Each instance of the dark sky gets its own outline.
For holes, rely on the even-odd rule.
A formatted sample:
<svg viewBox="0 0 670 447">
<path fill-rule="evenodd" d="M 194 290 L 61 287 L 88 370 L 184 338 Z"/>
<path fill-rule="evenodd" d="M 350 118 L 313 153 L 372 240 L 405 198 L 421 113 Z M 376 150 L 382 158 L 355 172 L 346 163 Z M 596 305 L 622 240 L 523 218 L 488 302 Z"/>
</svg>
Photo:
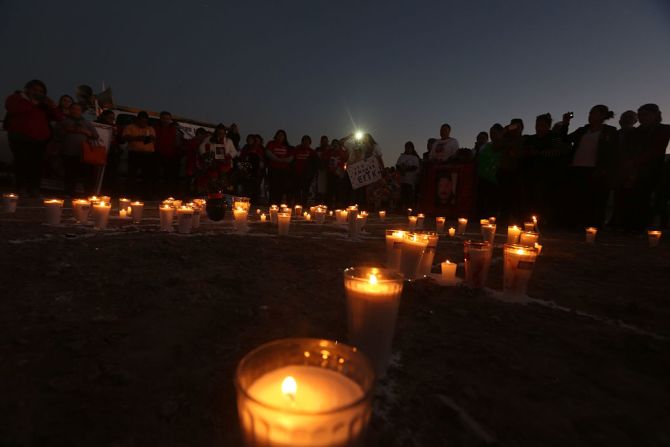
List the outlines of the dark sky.
<svg viewBox="0 0 670 447">
<path fill-rule="evenodd" d="M 358 128 L 371 131 L 382 147 L 387 158 L 395 159 L 406 140 L 413 140 L 421 154 L 427 138 L 437 135 L 441 123 L 449 122 L 462 147 L 472 147 L 476 133 L 497 121 L 507 123 L 512 117 L 522 117 L 531 134 L 535 115 L 549 111 L 557 119 L 564 111 L 575 111 L 575 123 L 584 123 L 589 107 L 602 102 L 618 113 L 654 101 L 670 116 L 670 0 L 604 1 L 595 0 L 399 1 L 294 0 L 229 2 L 217 1 L 107 2 L 0 0 L 0 89 L 8 94 L 33 77 L 45 80 L 53 97 L 72 92 L 82 82 L 99 89 L 103 80 L 113 87 L 117 103 L 154 110 L 169 109 L 172 113 L 213 122 L 238 123 L 243 133 L 258 132 L 269 138 L 277 128 L 285 128 L 293 145 L 306 133 L 317 139 L 323 133 L 336 138 Z"/>
</svg>

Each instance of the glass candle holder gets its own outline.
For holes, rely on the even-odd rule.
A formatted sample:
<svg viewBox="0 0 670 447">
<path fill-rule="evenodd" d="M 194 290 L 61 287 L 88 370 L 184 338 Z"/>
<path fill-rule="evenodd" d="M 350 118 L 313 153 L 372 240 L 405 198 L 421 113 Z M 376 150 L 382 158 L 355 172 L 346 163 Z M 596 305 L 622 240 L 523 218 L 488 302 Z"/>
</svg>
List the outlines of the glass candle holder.
<svg viewBox="0 0 670 447">
<path fill-rule="evenodd" d="M 446 221 L 446 217 L 436 217 L 436 233 L 441 234 L 445 233 L 444 232 L 445 225 Z"/>
<path fill-rule="evenodd" d="M 161 231 L 171 232 L 173 230 L 174 208 L 170 205 L 165 203 L 159 206 L 160 228 Z"/>
<path fill-rule="evenodd" d="M 508 232 L 507 243 L 510 244 L 515 244 L 519 242 L 519 238 L 521 233 L 521 229 L 517 226 L 515 225 L 513 226 L 508 226 Z"/>
<path fill-rule="evenodd" d="M 325 223 L 326 211 L 325 209 L 318 207 L 315 210 L 314 215 L 314 219 L 316 223 L 321 225 Z"/>
<path fill-rule="evenodd" d="M 50 225 L 56 225 L 60 224 L 62 215 L 63 200 L 57 199 L 50 199 L 43 202 L 45 210 L 45 222 Z"/>
<path fill-rule="evenodd" d="M 528 283 L 532 275 L 538 251 L 535 247 L 531 247 L 518 244 L 505 244 L 504 249 L 504 273 L 503 292 L 505 296 L 512 298 L 518 298 L 526 295 Z"/>
<path fill-rule="evenodd" d="M 238 208 L 244 209 L 248 214 L 250 207 L 251 203 L 250 202 L 250 198 L 246 197 L 234 197 L 233 200 L 233 209 Z"/>
<path fill-rule="evenodd" d="M 457 233 L 462 235 L 465 234 L 468 221 L 468 219 L 466 218 L 459 218 L 458 220 L 458 224 Z"/>
<path fill-rule="evenodd" d="M 290 224 L 291 214 L 287 213 L 278 213 L 277 216 L 278 231 L 278 235 L 282 236 L 286 236 L 289 232 L 289 228 Z"/>
<path fill-rule="evenodd" d="M 131 202 L 130 206 L 131 210 L 131 214 L 133 223 L 137 224 L 141 223 L 143 215 L 144 204 L 143 202 L 135 201 L 136 202 Z"/>
<path fill-rule="evenodd" d="M 448 285 L 454 285 L 457 283 L 457 279 L 456 275 L 457 265 L 456 263 L 452 263 L 448 260 L 441 263 L 441 280 L 443 284 Z"/>
<path fill-rule="evenodd" d="M 448 236 L 452 238 L 455 237 L 456 231 L 456 229 L 452 227 L 450 227 L 448 231 Z"/>
<path fill-rule="evenodd" d="M 487 241 L 480 242 L 464 241 L 464 248 L 465 283 L 470 287 L 475 288 L 484 288 L 489 270 L 492 257 L 493 245 Z"/>
<path fill-rule="evenodd" d="M 371 267 L 347 268 L 344 272 L 344 282 L 347 304 L 348 328 L 349 342 L 368 356 L 378 377 L 384 376 L 391 357 L 392 343 L 403 285 L 403 277 L 399 273 L 386 269 Z"/>
<path fill-rule="evenodd" d="M 535 231 L 535 223 L 533 222 L 524 222 L 524 231 Z"/>
<path fill-rule="evenodd" d="M 278 209 L 277 205 L 271 205 L 269 209 L 270 222 L 273 224 L 277 224 L 277 215 L 279 211 L 279 207 Z"/>
<path fill-rule="evenodd" d="M 496 224 L 492 224 L 488 223 L 481 226 L 481 229 L 482 239 L 491 243 L 492 244 L 494 243 L 496 230 L 497 227 Z"/>
<path fill-rule="evenodd" d="M 386 217 L 386 211 L 379 211 L 379 217 L 382 222 L 385 221 Z"/>
<path fill-rule="evenodd" d="M 656 247 L 660 244 L 660 240 L 663 233 L 659 230 L 649 230 L 648 232 L 649 246 L 652 247 Z"/>
<path fill-rule="evenodd" d="M 111 203 L 100 202 L 93 206 L 94 225 L 96 229 L 106 229 L 109 220 L 109 216 L 111 209 Z"/>
<path fill-rule="evenodd" d="M 125 198 L 119 198 L 118 200 L 118 204 L 119 210 L 124 209 L 122 210 L 126 210 L 127 213 L 130 207 L 131 201 L 132 200 Z M 170 205 L 172 205 L 172 201 L 170 201 Z"/>
<path fill-rule="evenodd" d="M 409 233 L 404 236 L 401 247 L 401 254 L 399 272 L 404 276 L 405 280 L 412 281 L 418 278 L 419 268 L 422 257 L 429 243 L 429 239 L 413 233 Z"/>
<path fill-rule="evenodd" d="M 2 204 L 3 212 L 8 213 L 15 213 L 16 211 L 18 200 L 18 195 L 14 193 L 3 193 L 2 198 Z"/>
<path fill-rule="evenodd" d="M 520 234 L 519 242 L 519 245 L 534 247 L 535 243 L 537 243 L 539 238 L 539 234 L 533 231 L 525 231 Z"/>
<path fill-rule="evenodd" d="M 399 271 L 400 267 L 400 262 L 402 251 L 402 244 L 406 232 L 402 230 L 395 230 L 391 229 L 385 231 L 386 240 L 386 265 L 389 270 Z"/>
<path fill-rule="evenodd" d="M 186 234 L 191 233 L 193 226 L 193 218 L 194 212 L 192 208 L 186 206 L 182 206 L 176 210 L 177 215 L 178 227 L 178 232 L 181 234 Z"/>
<path fill-rule="evenodd" d="M 305 338 L 293 338 L 273 341 L 256 348 L 245 356 L 238 365 L 235 376 L 238 414 L 244 441 L 247 447 L 304 446 L 314 446 L 318 447 L 362 445 L 366 429 L 370 419 L 374 380 L 374 372 L 367 357 L 356 348 L 341 343 L 325 340 Z"/>
<path fill-rule="evenodd" d="M 411 230 L 415 230 L 417 227 L 418 217 L 416 216 L 408 216 L 408 229 Z"/>
<path fill-rule="evenodd" d="M 430 275 L 432 268 L 439 238 L 439 234 L 432 232 L 419 232 L 420 237 L 426 238 L 428 241 L 428 243 L 420 261 L 419 267 L 417 273 L 418 278 L 425 277 Z"/>
<path fill-rule="evenodd" d="M 416 228 L 418 229 L 422 229 L 424 228 L 425 216 L 424 214 L 420 213 L 416 215 Z"/>
<path fill-rule="evenodd" d="M 585 243 L 593 244 L 595 241 L 596 236 L 598 229 L 594 227 L 587 227 L 585 230 L 586 237 L 585 241 L 587 242 Z"/>
<path fill-rule="evenodd" d="M 89 214 L 91 209 L 91 205 L 89 201 L 85 199 L 72 199 L 72 209 L 74 217 L 77 223 L 84 224 L 88 223 Z"/>
<path fill-rule="evenodd" d="M 243 208 L 235 208 L 233 211 L 235 229 L 240 232 L 248 231 L 248 211 Z"/>
</svg>

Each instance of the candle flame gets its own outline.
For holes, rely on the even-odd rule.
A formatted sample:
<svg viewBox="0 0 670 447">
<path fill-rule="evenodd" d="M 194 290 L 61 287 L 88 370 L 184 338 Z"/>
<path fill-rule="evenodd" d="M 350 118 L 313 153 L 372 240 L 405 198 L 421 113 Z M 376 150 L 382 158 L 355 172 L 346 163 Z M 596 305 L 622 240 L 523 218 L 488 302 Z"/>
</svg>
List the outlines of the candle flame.
<svg viewBox="0 0 670 447">
<path fill-rule="evenodd" d="M 370 274 L 369 279 L 369 283 L 372 285 L 376 285 L 378 282 L 377 276 L 374 274 Z"/>
<path fill-rule="evenodd" d="M 291 376 L 287 376 L 283 381 L 281 386 L 282 392 L 285 396 L 289 398 L 293 401 L 297 392 L 297 383 L 295 379 Z"/>
</svg>

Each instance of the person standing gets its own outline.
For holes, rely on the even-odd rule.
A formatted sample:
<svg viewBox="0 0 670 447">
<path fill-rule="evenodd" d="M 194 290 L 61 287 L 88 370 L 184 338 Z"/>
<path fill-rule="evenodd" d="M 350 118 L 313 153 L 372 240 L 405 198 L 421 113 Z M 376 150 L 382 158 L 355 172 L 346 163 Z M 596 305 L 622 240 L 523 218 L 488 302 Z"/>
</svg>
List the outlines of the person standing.
<svg viewBox="0 0 670 447">
<path fill-rule="evenodd" d="M 73 98 L 69 95 L 65 94 L 60 97 L 58 102 L 58 106 L 60 110 L 64 117 L 70 116 L 69 115 L 69 109 L 70 107 L 74 102 Z"/>
<path fill-rule="evenodd" d="M 33 198 L 39 194 L 42 164 L 47 143 L 52 134 L 50 125 L 50 121 L 61 121 L 64 117 L 57 104 L 47 96 L 47 87 L 41 80 L 31 80 L 25 86 L 23 91 L 18 91 L 9 96 L 5 101 L 6 115 L 3 125 L 8 134 L 9 146 L 13 156 L 16 187 L 17 191 L 25 191 Z"/>
<path fill-rule="evenodd" d="M 476 159 L 480 151 L 480 150 L 484 145 L 488 143 L 489 139 L 489 134 L 486 132 L 482 131 L 477 134 L 476 140 L 475 144 L 473 148 L 473 155 Z"/>
<path fill-rule="evenodd" d="M 500 206 L 499 199 L 499 187 L 497 173 L 502 153 L 501 145 L 504 132 L 504 128 L 501 124 L 497 123 L 490 128 L 489 132 L 491 140 L 482 146 L 479 151 L 477 158 L 477 208 L 479 216 L 498 216 Z"/>
<path fill-rule="evenodd" d="M 340 142 L 349 152 L 348 164 L 353 164 L 374 157 L 377 159 L 381 175 L 383 172 L 384 166 L 381 149 L 370 133 L 364 133 L 360 139 L 351 134 L 341 139 Z M 365 208 L 371 201 L 368 200 L 368 192 L 373 190 L 373 184 L 359 187 L 353 190 L 353 201 L 357 204 Z M 376 182 L 384 182 L 380 175 L 380 179 Z"/>
<path fill-rule="evenodd" d="M 294 201 L 298 204 L 307 205 L 309 196 L 309 191 L 317 169 L 318 160 L 315 151 L 311 147 L 311 139 L 308 135 L 304 135 L 301 139 L 301 144 L 297 146 L 293 149 L 294 162 L 293 167 L 294 177 L 293 175 L 294 185 Z"/>
<path fill-rule="evenodd" d="M 232 193 L 234 188 L 232 174 L 234 163 L 237 153 L 232 141 L 227 136 L 227 130 L 224 124 L 219 124 L 215 129 L 214 134 L 209 138 L 204 140 L 199 147 L 198 166 L 198 177 L 197 181 L 198 191 L 203 192 L 210 192 L 213 190 L 220 190 L 226 193 Z"/>
<path fill-rule="evenodd" d="M 128 154 L 128 180 L 131 186 L 131 192 L 136 195 L 142 195 L 146 198 L 153 198 L 156 176 L 155 143 L 156 135 L 154 129 L 149 124 L 149 117 L 146 111 L 142 111 L 138 113 L 134 123 L 127 125 L 123 130 L 122 137 L 123 141 L 127 142 Z"/>
<path fill-rule="evenodd" d="M 606 105 L 596 105 L 589 111 L 588 124 L 568 134 L 568 126 L 573 114 L 564 114 L 562 132 L 567 142 L 572 145 L 573 156 L 569 171 L 570 193 L 566 196 L 572 201 L 569 205 L 574 210 L 566 216 L 576 219 L 571 223 L 586 226 L 601 227 L 605 222 L 605 213 L 607 203 L 617 169 L 616 165 L 618 158 L 618 134 L 616 128 L 604 123 L 615 116 Z"/>
<path fill-rule="evenodd" d="M 499 186 L 500 212 L 501 217 L 508 223 L 523 222 L 523 209 L 526 203 L 523 179 L 522 163 L 525 155 L 524 151 L 526 138 L 523 134 L 524 124 L 521 119 L 516 118 L 511 120 L 509 125 L 504 128 L 501 143 L 496 149 L 501 151 L 497 172 L 497 177 Z"/>
<path fill-rule="evenodd" d="M 263 149 L 259 139 L 256 135 L 250 134 L 246 138 L 246 143 L 240 152 L 237 165 L 242 193 L 250 198 L 251 203 L 257 204 L 259 200 L 262 159 Z"/>
<path fill-rule="evenodd" d="M 280 129 L 275 134 L 274 139 L 267 144 L 265 151 L 266 158 L 268 161 L 268 175 L 270 194 L 270 201 L 274 204 L 278 204 L 284 200 L 284 195 L 288 196 L 289 192 L 291 169 L 291 164 L 294 160 L 291 147 L 288 141 L 285 130 Z"/>
<path fill-rule="evenodd" d="M 429 156 L 429 160 L 437 162 L 445 162 L 457 155 L 459 148 L 459 142 L 454 138 L 450 137 L 451 129 L 451 125 L 444 123 L 440 129 L 440 139 L 434 141 L 431 146 Z"/>
<path fill-rule="evenodd" d="M 186 143 L 185 151 L 186 157 L 186 175 L 188 186 L 188 193 L 196 193 L 195 184 L 195 180 L 199 148 L 202 143 L 208 136 L 206 129 L 200 127 L 195 130 L 195 136 Z"/>
<path fill-rule="evenodd" d="M 108 194 L 115 194 L 120 193 L 119 174 L 119 166 L 121 158 L 122 150 L 119 143 L 120 135 L 119 127 L 115 124 L 115 114 L 113 110 L 107 109 L 102 112 L 96 121 L 97 122 L 111 127 L 111 136 L 107 160 L 107 164 L 104 171 L 103 186 L 103 191 L 108 191 Z"/>
<path fill-rule="evenodd" d="M 154 131 L 156 136 L 155 147 L 157 166 L 160 172 L 162 178 L 163 194 L 169 196 L 176 195 L 178 191 L 181 154 L 181 138 L 176 123 L 173 121 L 171 113 L 167 111 L 162 111 L 159 116 L 159 121 L 154 127 Z"/>
<path fill-rule="evenodd" d="M 94 141 L 98 139 L 98 134 L 93 125 L 83 117 L 83 107 L 78 103 L 73 103 L 69 109 L 69 117 L 58 123 L 55 129 L 55 137 L 60 143 L 61 155 L 64 171 L 64 183 L 66 196 L 74 197 L 76 192 L 76 185 L 79 180 L 84 179 L 84 190 L 86 194 L 93 194 L 97 177 L 98 167 L 85 165 L 81 162 L 82 154 L 82 144 L 86 141 Z"/>
<path fill-rule="evenodd" d="M 326 201 L 329 195 L 328 186 L 328 165 L 331 153 L 332 152 L 328 136 L 323 135 L 320 139 L 320 145 L 315 149 L 318 161 L 318 168 L 316 176 L 316 195 L 315 200 L 319 203 Z"/>
<path fill-rule="evenodd" d="M 331 148 L 328 163 L 327 174 L 328 178 L 326 204 L 331 207 L 343 206 L 347 205 L 351 189 L 351 185 L 347 177 L 345 167 L 348 161 L 349 154 L 345 148 L 340 144 L 339 140 L 335 139 L 331 141 Z"/>
<path fill-rule="evenodd" d="M 401 199 L 401 209 L 415 208 L 416 200 L 416 188 L 419 178 L 421 162 L 419 155 L 416 152 L 413 142 L 409 141 L 405 143 L 404 151 L 399 157 L 396 163 L 396 168 L 400 175 Z"/>
</svg>

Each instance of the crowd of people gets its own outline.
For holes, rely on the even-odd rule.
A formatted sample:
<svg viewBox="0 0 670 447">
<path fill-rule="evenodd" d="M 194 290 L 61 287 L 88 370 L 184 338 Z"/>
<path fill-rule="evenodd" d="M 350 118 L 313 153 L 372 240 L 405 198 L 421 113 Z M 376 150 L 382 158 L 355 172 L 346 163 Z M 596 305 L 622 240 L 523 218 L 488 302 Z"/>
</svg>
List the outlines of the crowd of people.
<svg viewBox="0 0 670 447">
<path fill-rule="evenodd" d="M 261 135 L 249 134 L 243 142 L 237 125 L 218 125 L 214 129 L 198 128 L 192 138 L 185 138 L 169 112 L 164 111 L 154 124 L 146 112 L 138 113 L 133 123 L 119 127 L 111 109 L 95 114 L 89 102 L 90 92 L 77 92 L 77 100 L 64 94 L 57 103 L 48 98 L 46 84 L 34 79 L 7 98 L 5 125 L 13 157 L 17 190 L 30 195 L 38 195 L 43 161 L 56 158 L 62 165 L 65 193 L 75 197 L 79 183 L 87 194 L 95 188 L 101 169 L 81 163 L 82 142 L 96 140 L 98 136 L 91 119 L 112 126 L 113 134 L 108 153 L 102 193 L 121 194 L 149 199 L 172 195 L 204 195 L 214 191 L 249 196 L 254 203 L 322 203 L 339 208 L 355 202 L 368 209 L 404 210 L 410 208 L 421 210 L 432 185 L 430 173 L 445 166 L 468 164 L 474 166 L 472 179 L 460 179 L 461 184 L 470 182 L 477 197 L 470 214 L 477 216 L 498 216 L 502 222 L 520 222 L 531 213 L 541 215 L 545 222 L 568 227 L 609 225 L 637 233 L 652 225 L 667 227 L 670 180 L 670 166 L 665 154 L 670 138 L 670 125 L 662 124 L 661 109 L 650 103 L 620 114 L 618 128 L 606 123 L 615 116 L 606 105 L 595 105 L 589 112 L 587 124 L 572 130 L 573 113 L 565 113 L 556 124 L 549 113 L 536 116 L 534 134 L 525 134 L 523 120 L 513 118 L 508 125 L 495 124 L 478 134 L 473 149 L 461 148 L 447 123 L 441 126 L 439 138 L 428 139 L 425 153 L 419 156 L 412 141 L 407 141 L 395 164 L 384 166 L 381 149 L 371 134 L 349 135 L 334 140 L 322 135 L 315 148 L 309 135 L 302 136 L 298 145 L 292 145 L 286 131 L 279 129 L 267 143 Z M 346 166 L 375 157 L 382 172 L 381 178 L 363 187 L 353 188 Z M 122 175 L 120 161 L 127 158 L 127 171 Z"/>
</svg>

